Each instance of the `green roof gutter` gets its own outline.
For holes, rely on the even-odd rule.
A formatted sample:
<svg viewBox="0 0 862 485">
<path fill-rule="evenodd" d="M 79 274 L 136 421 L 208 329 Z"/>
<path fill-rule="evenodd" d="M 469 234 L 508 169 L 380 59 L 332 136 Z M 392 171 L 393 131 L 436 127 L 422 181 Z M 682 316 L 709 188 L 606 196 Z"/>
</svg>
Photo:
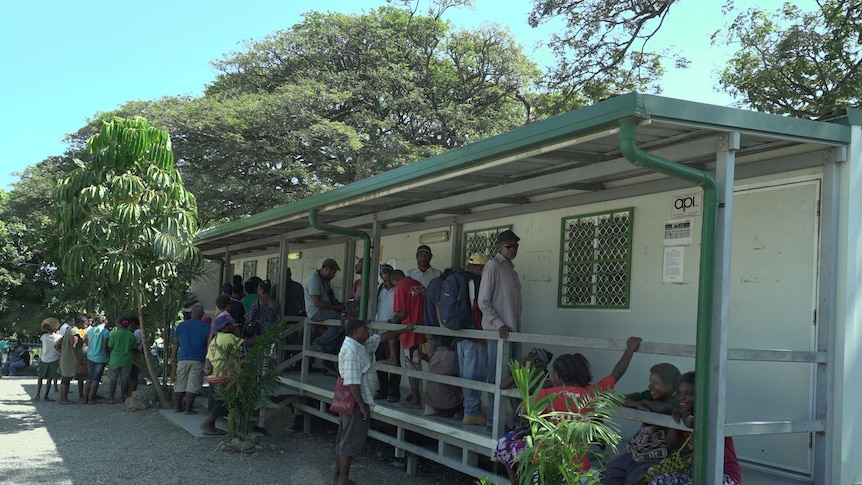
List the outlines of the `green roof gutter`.
<svg viewBox="0 0 862 485">
<path fill-rule="evenodd" d="M 703 189 L 703 207 L 696 338 L 696 357 L 695 370 L 696 374 L 694 428 L 705 435 L 709 429 L 709 394 L 711 375 L 710 369 L 715 255 L 715 241 L 718 207 L 718 187 L 716 181 L 706 172 L 664 159 L 646 152 L 636 146 L 636 121 L 632 119 L 625 119 L 620 122 L 619 142 L 622 154 L 628 161 L 637 166 L 651 169 L 660 173 L 696 184 Z M 710 463 L 708 439 L 695 440 L 694 463 L 705 464 Z M 693 484 L 704 485 L 709 483 L 709 466 L 695 466 L 693 472 Z"/>
<path fill-rule="evenodd" d="M 370 236 L 366 232 L 341 227 L 324 225 L 318 219 L 318 209 L 310 209 L 308 216 L 309 224 L 315 229 L 320 231 L 353 237 L 360 238 L 364 241 L 363 250 L 361 285 L 360 310 L 359 318 L 367 321 L 368 303 L 369 275 L 370 274 L 371 240 Z"/>
</svg>

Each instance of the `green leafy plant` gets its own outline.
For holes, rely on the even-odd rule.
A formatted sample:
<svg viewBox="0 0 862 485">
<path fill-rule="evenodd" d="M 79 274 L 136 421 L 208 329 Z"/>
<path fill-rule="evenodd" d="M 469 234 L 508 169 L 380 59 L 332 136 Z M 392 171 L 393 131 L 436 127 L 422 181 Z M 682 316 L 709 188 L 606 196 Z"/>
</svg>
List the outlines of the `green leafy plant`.
<svg viewBox="0 0 862 485">
<path fill-rule="evenodd" d="M 84 288 L 90 300 L 89 308 L 133 309 L 137 313 L 143 338 L 149 349 L 151 328 L 145 314 L 149 310 L 156 314 L 173 315 L 180 309 L 181 299 L 188 287 L 191 271 L 202 266 L 202 257 L 193 242 L 198 230 L 196 200 L 185 188 L 175 164 L 168 133 L 152 126 L 142 116 L 130 119 L 114 118 L 103 122 L 100 131 L 87 141 L 87 150 L 93 159 L 88 163 L 75 159 L 75 168 L 57 184 L 53 194 L 59 235 L 60 265 L 67 279 L 88 283 Z M 152 382 L 158 382 L 150 352 L 144 352 L 146 364 Z M 155 388 L 163 408 L 171 404 L 161 385 Z"/>
<path fill-rule="evenodd" d="M 262 335 L 257 337 L 254 345 L 247 349 L 232 346 L 224 349 L 224 373 L 232 377 L 228 382 L 215 387 L 215 391 L 224 402 L 229 412 L 228 429 L 230 438 L 248 439 L 252 424 L 252 417 L 255 410 L 261 407 L 278 386 L 278 373 L 273 355 L 276 342 L 283 338 L 287 326 L 282 323 L 269 327 Z"/>
<path fill-rule="evenodd" d="M 616 453 L 616 444 L 620 441 L 619 426 L 612 418 L 613 413 L 621 408 L 624 396 L 614 391 L 597 390 L 580 397 L 573 403 L 568 411 L 548 411 L 554 399 L 554 395 L 539 398 L 540 382 L 543 378 L 538 372 L 534 372 L 530 364 L 523 366 L 515 360 L 509 366 L 523 401 L 522 418 L 530 425 L 531 433 L 526 438 L 526 447 L 516 461 L 521 484 L 599 484 L 599 469 L 582 470 L 582 459 L 590 453 L 590 448 L 593 444 L 607 446 Z"/>
</svg>

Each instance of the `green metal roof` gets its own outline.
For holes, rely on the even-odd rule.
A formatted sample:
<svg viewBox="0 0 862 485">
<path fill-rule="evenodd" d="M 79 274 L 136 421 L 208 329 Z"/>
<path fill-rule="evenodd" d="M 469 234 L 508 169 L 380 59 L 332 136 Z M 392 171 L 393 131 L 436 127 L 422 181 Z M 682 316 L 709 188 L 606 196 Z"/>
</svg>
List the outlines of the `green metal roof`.
<svg viewBox="0 0 862 485">
<path fill-rule="evenodd" d="M 443 195 L 494 193 L 489 188 L 522 182 L 532 178 L 619 159 L 619 150 L 614 130 L 622 119 L 633 118 L 651 121 L 647 129 L 639 130 L 638 143 L 650 147 L 664 147 L 687 140 L 733 131 L 742 133 L 743 150 L 761 151 L 803 145 L 847 145 L 850 140 L 850 128 L 844 124 L 797 119 L 637 93 L 630 93 L 470 144 L 345 186 L 204 231 L 195 242 L 205 251 L 233 245 L 240 241 L 287 233 L 309 227 L 305 217 L 310 209 L 321 209 L 321 219 L 334 222 L 438 199 Z M 644 173 L 633 169 L 620 174 L 608 174 L 605 179 L 587 180 L 581 185 L 567 179 L 563 185 L 555 186 L 552 179 L 543 193 L 569 189 L 600 190 L 603 182 Z M 426 202 L 422 211 L 403 221 L 409 223 L 434 214 Z M 449 213 L 457 207 L 442 202 L 437 213 Z M 495 201 L 474 199 L 471 207 Z M 710 160 L 700 153 L 701 162 Z M 540 195 L 535 191 L 523 196 Z"/>
</svg>

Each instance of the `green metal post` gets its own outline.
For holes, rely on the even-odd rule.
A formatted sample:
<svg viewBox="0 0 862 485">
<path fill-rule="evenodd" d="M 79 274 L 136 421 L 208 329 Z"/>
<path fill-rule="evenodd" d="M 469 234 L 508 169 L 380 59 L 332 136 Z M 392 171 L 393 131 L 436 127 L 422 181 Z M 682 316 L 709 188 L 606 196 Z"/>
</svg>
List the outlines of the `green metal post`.
<svg viewBox="0 0 862 485">
<path fill-rule="evenodd" d="M 626 160 L 637 166 L 648 168 L 660 173 L 694 183 L 703 188 L 703 208 L 697 318 L 696 355 L 695 371 L 697 376 L 695 395 L 695 427 L 703 436 L 709 431 L 709 391 L 711 382 L 711 330 L 712 326 L 716 224 L 718 209 L 718 186 L 714 179 L 706 172 L 664 159 L 641 150 L 636 145 L 636 121 L 632 119 L 621 120 L 619 138 L 621 151 Z M 694 485 L 708 485 L 710 477 L 708 467 L 703 465 L 710 463 L 708 439 L 699 439 L 695 441 L 694 462 L 701 465 L 694 467 Z M 720 462 L 714 466 L 723 466 Z"/>
<path fill-rule="evenodd" d="M 369 235 L 362 231 L 334 226 L 325 225 L 320 223 L 317 216 L 317 209 L 310 209 L 308 216 L 310 225 L 315 229 L 325 232 L 353 237 L 360 238 L 364 241 L 363 250 L 363 259 L 361 281 L 360 313 L 359 318 L 363 320 L 367 320 L 368 303 L 369 277 L 370 273 L 371 239 Z"/>
</svg>

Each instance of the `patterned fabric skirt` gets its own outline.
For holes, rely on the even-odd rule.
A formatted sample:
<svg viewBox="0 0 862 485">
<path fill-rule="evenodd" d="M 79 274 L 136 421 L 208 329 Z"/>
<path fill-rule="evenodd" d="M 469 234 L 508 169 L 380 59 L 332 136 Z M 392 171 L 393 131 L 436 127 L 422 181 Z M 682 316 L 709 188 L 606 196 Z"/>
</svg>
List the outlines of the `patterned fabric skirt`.
<svg viewBox="0 0 862 485">
<path fill-rule="evenodd" d="M 515 461 L 517 457 L 526 447 L 525 437 L 531 432 L 528 426 L 522 426 L 514 429 L 499 439 L 494 454 L 495 459 L 500 462 L 505 464 L 510 468 L 514 468 L 516 465 Z"/>
<path fill-rule="evenodd" d="M 692 468 L 673 472 L 656 476 L 649 483 L 649 485 L 692 485 L 693 481 L 692 472 Z M 725 474 L 723 478 L 722 485 L 739 485 L 732 478 Z"/>
</svg>

